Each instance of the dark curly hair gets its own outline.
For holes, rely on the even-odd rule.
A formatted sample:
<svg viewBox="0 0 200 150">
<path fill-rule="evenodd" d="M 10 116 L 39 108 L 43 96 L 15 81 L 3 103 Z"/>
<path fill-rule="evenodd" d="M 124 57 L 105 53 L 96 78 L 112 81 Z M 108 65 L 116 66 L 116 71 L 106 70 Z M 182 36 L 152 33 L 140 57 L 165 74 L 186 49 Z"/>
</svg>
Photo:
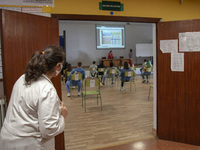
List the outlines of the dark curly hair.
<svg viewBox="0 0 200 150">
<path fill-rule="evenodd" d="M 35 81 L 43 74 L 47 73 L 47 72 L 51 73 L 53 72 L 53 68 L 58 64 L 56 63 L 61 63 L 63 62 L 65 58 L 65 54 L 63 49 L 61 47 L 53 46 L 49 46 L 42 51 L 38 51 L 34 53 L 29 61 L 25 71 L 25 80 L 27 85 L 29 85 L 34 81 Z"/>
</svg>

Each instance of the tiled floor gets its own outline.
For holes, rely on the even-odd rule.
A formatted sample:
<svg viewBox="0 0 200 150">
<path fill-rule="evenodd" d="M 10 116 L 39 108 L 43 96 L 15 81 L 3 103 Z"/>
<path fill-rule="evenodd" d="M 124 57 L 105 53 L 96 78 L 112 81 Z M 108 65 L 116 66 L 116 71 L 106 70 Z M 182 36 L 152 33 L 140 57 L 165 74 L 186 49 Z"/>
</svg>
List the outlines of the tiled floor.
<svg viewBox="0 0 200 150">
<path fill-rule="evenodd" d="M 139 141 L 132 143 L 110 147 L 98 149 L 99 150 L 200 150 L 200 146 L 189 145 L 187 144 L 179 143 L 168 141 L 156 139 L 149 139 L 147 140 Z"/>
</svg>

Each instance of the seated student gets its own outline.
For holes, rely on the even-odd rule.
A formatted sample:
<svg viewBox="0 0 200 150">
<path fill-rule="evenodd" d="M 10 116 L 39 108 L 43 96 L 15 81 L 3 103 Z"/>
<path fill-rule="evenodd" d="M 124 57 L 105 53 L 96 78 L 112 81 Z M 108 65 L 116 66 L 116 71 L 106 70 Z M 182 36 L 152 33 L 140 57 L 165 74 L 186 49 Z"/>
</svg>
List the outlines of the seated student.
<svg viewBox="0 0 200 150">
<path fill-rule="evenodd" d="M 99 65 L 97 66 L 97 70 L 100 68 L 105 68 L 104 62 L 105 61 L 101 60 Z M 98 75 L 101 75 L 101 82 L 104 74 L 104 72 L 98 72 L 97 76 L 98 78 Z"/>
<path fill-rule="evenodd" d="M 142 64 L 142 68 L 140 70 L 141 74 L 144 70 L 144 68 L 147 62 L 146 58 L 145 60 L 144 58 L 144 63 Z"/>
<path fill-rule="evenodd" d="M 111 77 L 112 79 L 112 84 L 114 84 L 113 79 L 114 81 L 114 77 L 118 74 L 120 74 L 120 71 L 115 67 L 114 66 L 113 62 L 111 62 L 110 65 L 110 67 L 109 67 L 105 70 L 102 82 L 103 86 L 105 83 L 105 78 L 107 77 Z M 114 70 L 113 69 L 117 71 L 117 73 L 113 75 L 110 74 L 110 70 Z"/>
<path fill-rule="evenodd" d="M 129 66 L 133 71 L 134 69 L 134 65 L 131 58 L 130 60 L 129 58 Z"/>
<path fill-rule="evenodd" d="M 146 79 L 145 81 L 145 75 L 147 79 L 147 84 L 148 82 L 148 78 L 150 74 L 151 76 L 151 72 L 152 64 L 150 63 L 151 62 L 147 60 L 146 66 L 145 64 L 143 70 L 145 71 L 141 73 L 141 75 L 143 79 L 142 83 L 145 83 Z M 149 67 L 150 70 L 148 70 Z"/>
<path fill-rule="evenodd" d="M 123 60 L 120 60 L 119 65 L 118 64 L 117 68 L 120 72 L 124 67 L 122 61 Z"/>
<path fill-rule="evenodd" d="M 61 79 L 63 82 L 64 74 L 64 70 L 67 68 L 68 62 L 64 62 L 63 67 L 61 71 Z"/>
<path fill-rule="evenodd" d="M 68 78 L 67 72 L 71 72 L 72 68 L 70 62 L 69 64 L 68 62 L 67 67 L 65 70 L 65 84 L 67 82 Z"/>
<path fill-rule="evenodd" d="M 95 76 L 97 73 L 97 69 L 96 62 L 94 60 L 93 63 L 89 68 L 90 73 L 92 77 L 96 77 Z"/>
<path fill-rule="evenodd" d="M 121 90 L 123 90 L 124 81 L 125 82 L 126 82 L 130 81 L 131 77 L 126 77 L 125 79 L 125 72 L 128 71 L 133 71 L 130 67 L 129 69 L 129 65 L 128 62 L 125 62 L 124 65 L 124 69 L 121 69 L 121 75 L 120 73 L 121 79 L 120 77 L 121 83 Z"/>
<path fill-rule="evenodd" d="M 70 97 L 69 85 L 71 85 L 71 81 L 70 83 L 71 79 L 71 74 L 80 73 L 82 74 L 83 79 L 85 79 L 85 71 L 82 67 L 82 62 L 78 62 L 77 64 L 77 68 L 73 69 L 70 74 L 68 78 L 68 82 L 67 80 L 66 84 L 67 94 L 68 92 L 67 96 Z M 79 81 L 72 81 L 72 85 L 74 86 L 78 86 L 78 96 L 82 95 L 81 94 L 80 92 L 81 88 L 81 80 L 77 80 Z"/>
</svg>

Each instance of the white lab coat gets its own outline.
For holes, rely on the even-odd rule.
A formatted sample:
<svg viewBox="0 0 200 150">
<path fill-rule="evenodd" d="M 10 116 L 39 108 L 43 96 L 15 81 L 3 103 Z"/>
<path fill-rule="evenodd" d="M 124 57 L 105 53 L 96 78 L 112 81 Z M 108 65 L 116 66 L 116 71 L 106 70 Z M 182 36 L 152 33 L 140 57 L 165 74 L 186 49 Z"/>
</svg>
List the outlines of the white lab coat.
<svg viewBox="0 0 200 150">
<path fill-rule="evenodd" d="M 0 137 L 0 150 L 54 150 L 55 146 L 54 137 L 64 131 L 65 124 L 63 116 L 61 116 L 60 100 L 57 94 L 56 90 L 53 85 L 49 78 L 43 75 L 35 82 L 31 83 L 31 85 L 25 86 L 25 75 L 22 75 L 17 81 L 14 86 L 11 96 L 10 101 L 7 112 L 1 132 Z"/>
</svg>

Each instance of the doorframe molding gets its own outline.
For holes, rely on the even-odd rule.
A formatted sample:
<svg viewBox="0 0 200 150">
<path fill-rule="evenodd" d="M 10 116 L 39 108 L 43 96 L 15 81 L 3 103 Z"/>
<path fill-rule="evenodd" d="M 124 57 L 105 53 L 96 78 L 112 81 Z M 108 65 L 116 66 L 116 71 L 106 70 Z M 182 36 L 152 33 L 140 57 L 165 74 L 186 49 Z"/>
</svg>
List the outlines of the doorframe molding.
<svg viewBox="0 0 200 150">
<path fill-rule="evenodd" d="M 126 22 L 144 23 L 155 23 L 156 25 L 156 87 L 158 87 L 158 37 L 158 23 L 161 22 L 162 22 L 162 18 L 157 18 L 139 17 L 121 16 L 113 16 L 95 15 L 86 15 L 68 14 L 51 14 L 51 17 L 60 20 L 65 20 L 82 21 L 101 21 Z M 155 118 L 156 116 L 156 128 L 158 127 L 158 107 L 157 103 L 158 103 L 157 99 L 158 95 L 157 88 L 156 89 L 156 113 L 157 111 Z M 156 129 L 154 131 L 157 136 L 158 134 L 158 129 Z M 154 118 L 154 114 L 153 112 L 153 116 Z"/>
<path fill-rule="evenodd" d="M 106 21 L 127 22 L 132 22 L 149 23 L 157 23 L 161 21 L 163 19 L 161 18 L 156 18 L 140 17 L 136 17 L 120 16 L 111 16 L 95 15 L 84 15 L 68 14 L 51 14 L 51 17 L 54 18 L 58 19 L 59 20 L 77 20 L 81 21 L 79 20 L 86 21 Z"/>
</svg>

